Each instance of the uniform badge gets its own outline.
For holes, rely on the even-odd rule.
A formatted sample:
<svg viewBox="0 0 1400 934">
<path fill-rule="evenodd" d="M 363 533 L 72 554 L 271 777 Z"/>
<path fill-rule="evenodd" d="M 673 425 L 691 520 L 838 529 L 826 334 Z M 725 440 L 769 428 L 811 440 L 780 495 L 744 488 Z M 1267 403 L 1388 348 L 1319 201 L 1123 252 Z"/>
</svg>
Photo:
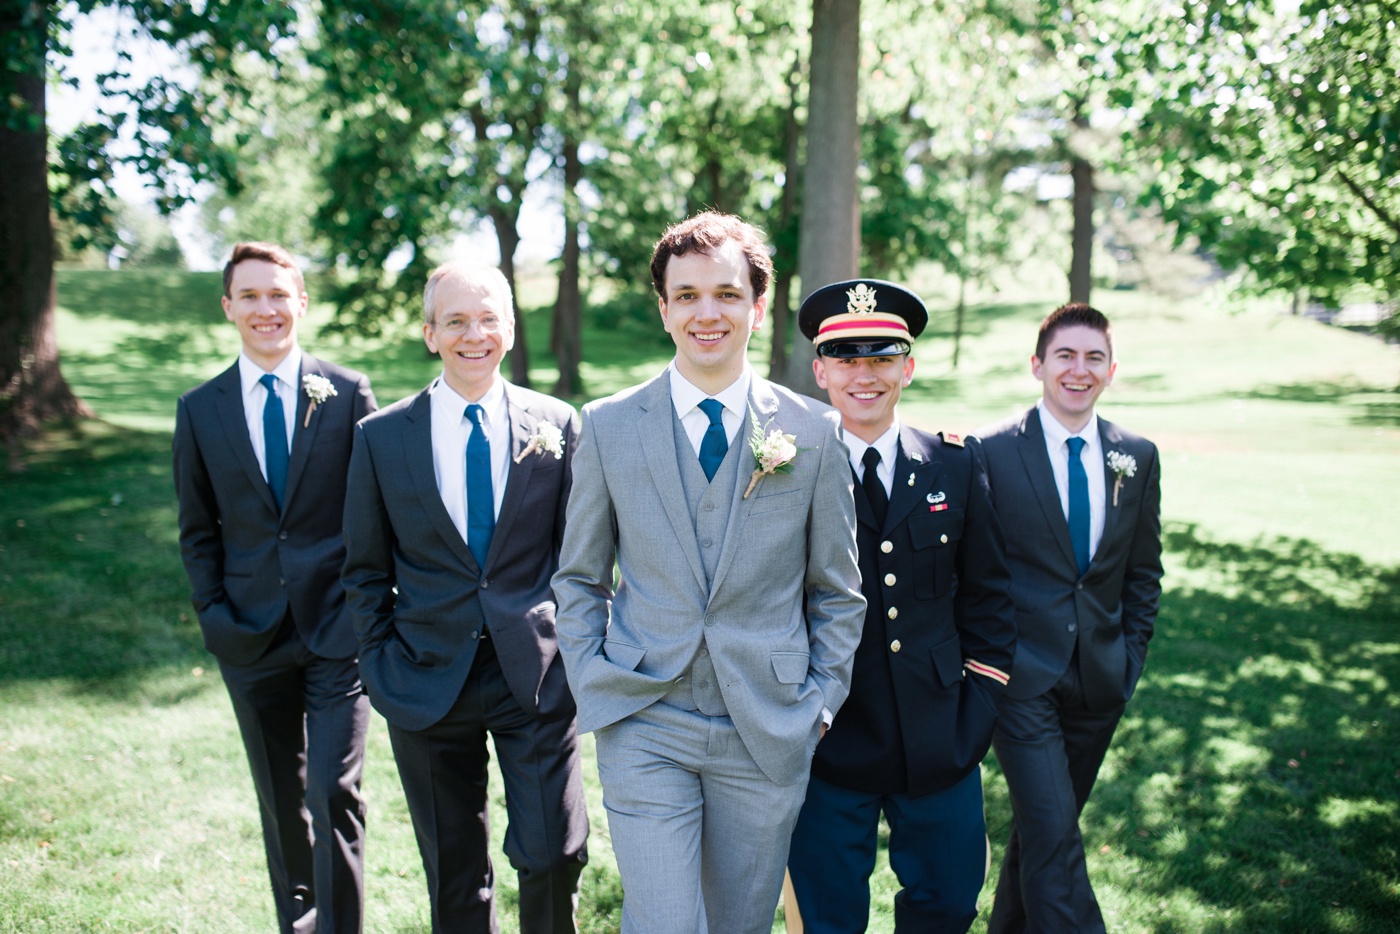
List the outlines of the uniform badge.
<svg viewBox="0 0 1400 934">
<path fill-rule="evenodd" d="M 849 313 L 860 315 L 870 314 L 874 313 L 876 306 L 875 290 L 864 282 L 856 284 L 855 288 L 847 290 L 848 302 L 847 307 Z"/>
<path fill-rule="evenodd" d="M 946 500 L 946 493 L 942 491 L 935 493 L 929 493 L 926 498 L 929 503 L 932 504 L 944 503 Z"/>
<path fill-rule="evenodd" d="M 945 443 L 959 448 L 964 447 L 964 442 L 961 435 L 950 432 L 944 431 L 939 433 Z"/>
</svg>

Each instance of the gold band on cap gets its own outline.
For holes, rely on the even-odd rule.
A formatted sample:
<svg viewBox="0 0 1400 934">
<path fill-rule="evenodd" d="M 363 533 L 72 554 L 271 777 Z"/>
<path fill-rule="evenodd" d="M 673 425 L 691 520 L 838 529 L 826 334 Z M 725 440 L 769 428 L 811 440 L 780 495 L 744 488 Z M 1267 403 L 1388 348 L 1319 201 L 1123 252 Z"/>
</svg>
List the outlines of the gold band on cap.
<svg viewBox="0 0 1400 934">
<path fill-rule="evenodd" d="M 905 319 L 898 315 L 879 312 L 837 314 L 823 321 L 813 341 L 817 347 L 830 340 L 867 339 L 913 341 Z"/>
</svg>

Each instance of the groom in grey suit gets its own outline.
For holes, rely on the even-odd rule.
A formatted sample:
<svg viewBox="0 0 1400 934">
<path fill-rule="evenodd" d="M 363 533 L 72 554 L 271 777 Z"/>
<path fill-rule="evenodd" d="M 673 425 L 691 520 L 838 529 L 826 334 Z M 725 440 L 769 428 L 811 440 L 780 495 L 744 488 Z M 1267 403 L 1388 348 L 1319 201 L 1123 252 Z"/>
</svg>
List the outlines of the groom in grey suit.
<svg viewBox="0 0 1400 934">
<path fill-rule="evenodd" d="M 559 571 L 554 576 L 560 647 L 579 708 L 580 730 L 596 732 L 598 764 L 612 840 L 624 888 L 623 932 L 768 932 L 772 924 L 793 824 L 800 809 L 815 745 L 846 696 L 865 609 L 856 562 L 851 473 L 833 409 L 758 378 L 745 361 L 748 339 L 763 321 L 771 263 L 758 232 L 735 217 L 708 212 L 671 227 L 656 246 L 651 267 L 662 319 L 676 346 L 675 360 L 659 377 L 585 408 Z"/>
<path fill-rule="evenodd" d="M 434 271 L 425 289 L 424 343 L 443 360 L 443 374 L 425 389 L 361 422 L 356 432 L 345 512 L 346 539 L 345 590 L 360 644 L 360 668 L 372 704 L 385 718 L 427 878 L 433 931 L 472 934 L 497 931 L 488 813 L 488 732 L 499 759 L 509 820 L 503 847 L 519 879 L 519 927 L 523 934 L 573 933 L 578 882 L 586 860 L 587 826 L 575 710 L 556 644 L 550 579 L 557 563 L 579 423 L 572 408 L 560 400 L 506 383 L 497 372 L 516 335 L 510 288 L 500 271 L 447 264 Z"/>
<path fill-rule="evenodd" d="M 1089 880 L 1078 822 L 1119 721 L 1143 671 L 1161 594 L 1160 479 L 1158 451 L 1153 443 L 1097 416 L 1094 405 L 1115 374 L 1111 331 L 1107 317 L 1084 303 L 1071 303 L 1052 312 L 1041 325 L 1031 371 L 1042 384 L 1041 402 L 1025 413 L 981 431 L 994 506 L 1004 525 L 1018 637 L 1013 678 L 1002 697 L 993 743 L 1012 801 L 1013 821 L 988 928 L 994 934 L 1104 932 L 1105 926 Z"/>
</svg>

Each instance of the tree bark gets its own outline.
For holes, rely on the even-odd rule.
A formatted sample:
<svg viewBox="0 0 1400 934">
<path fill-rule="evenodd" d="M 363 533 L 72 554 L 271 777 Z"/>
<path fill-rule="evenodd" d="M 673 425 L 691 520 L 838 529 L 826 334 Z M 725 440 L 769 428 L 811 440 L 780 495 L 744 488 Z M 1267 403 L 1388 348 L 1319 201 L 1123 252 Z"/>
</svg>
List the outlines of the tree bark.
<svg viewBox="0 0 1400 934">
<path fill-rule="evenodd" d="M 1094 234 L 1094 221 L 1093 217 L 1095 193 L 1094 168 L 1078 151 L 1079 140 L 1075 138 L 1088 130 L 1088 119 L 1083 115 L 1080 103 L 1073 118 L 1074 134 L 1071 139 L 1071 175 L 1073 183 L 1073 219 L 1071 267 L 1069 273 L 1070 302 L 1089 303 L 1092 289 L 1092 254 Z"/>
<path fill-rule="evenodd" d="M 803 209 L 799 240 L 799 273 L 803 298 L 819 287 L 858 275 L 860 213 L 857 186 L 859 146 L 857 97 L 858 93 L 860 0 L 813 0 L 812 49 L 810 58 L 806 160 L 803 182 Z M 795 390 L 821 398 L 811 368 L 815 348 L 796 332 L 785 384 Z"/>
<path fill-rule="evenodd" d="M 581 214 L 577 190 L 582 174 L 578 140 L 572 126 L 564 130 L 562 150 L 564 182 L 563 192 L 565 237 L 561 262 L 551 341 L 559 372 L 553 395 L 566 397 L 581 395 L 583 390 L 580 372 L 582 303 L 580 280 L 580 232 Z M 579 80 L 571 64 L 571 71 L 566 83 L 566 95 L 569 110 L 575 126 L 578 115 L 580 93 Z"/>
<path fill-rule="evenodd" d="M 518 212 L 510 212 L 498 207 L 493 207 L 490 212 L 497 236 L 501 270 L 508 283 L 514 301 L 517 294 L 514 256 L 520 240 L 517 228 Z M 511 371 L 511 381 L 521 387 L 530 388 L 528 350 L 523 315 L 516 300 L 515 316 L 516 320 L 516 341 L 508 355 Z"/>
<path fill-rule="evenodd" d="M 0 4 L 0 49 L 5 49 L 12 77 L 0 85 L 7 99 L 18 101 L 0 121 L 0 272 L 0 439 L 9 449 L 11 467 L 18 463 L 17 440 L 48 419 L 92 414 L 72 392 L 61 372 L 54 323 L 54 242 L 49 202 L 45 105 L 45 56 L 47 37 L 47 4 L 7 2 Z"/>
<path fill-rule="evenodd" d="M 789 97 L 784 128 L 784 180 L 776 235 L 786 235 L 795 219 L 801 167 L 799 159 L 802 128 L 797 116 L 801 75 L 801 55 L 796 53 L 787 81 Z M 796 266 L 795 257 L 776 255 L 774 259 L 774 291 L 769 314 L 771 340 L 769 363 L 769 379 L 782 383 L 786 381 L 789 358 L 788 354 L 791 322 L 791 295 Z"/>
</svg>

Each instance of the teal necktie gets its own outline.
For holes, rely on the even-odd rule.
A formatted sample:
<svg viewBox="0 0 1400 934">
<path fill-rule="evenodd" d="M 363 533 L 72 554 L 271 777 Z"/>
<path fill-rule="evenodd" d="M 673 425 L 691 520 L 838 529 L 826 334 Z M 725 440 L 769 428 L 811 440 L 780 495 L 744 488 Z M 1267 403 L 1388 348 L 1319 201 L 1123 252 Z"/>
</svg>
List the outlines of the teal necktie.
<svg viewBox="0 0 1400 934">
<path fill-rule="evenodd" d="M 1090 505 L 1087 476 L 1081 457 L 1086 441 L 1079 437 L 1069 437 L 1067 441 L 1069 452 L 1068 490 L 1069 510 L 1068 520 L 1073 548 L 1080 576 L 1086 572 L 1090 564 Z"/>
<path fill-rule="evenodd" d="M 285 416 L 283 406 L 278 396 L 276 387 L 277 379 L 272 373 L 266 373 L 258 380 L 266 387 L 267 393 L 262 415 L 263 425 L 266 478 L 279 511 L 282 510 L 289 463 Z"/>
<path fill-rule="evenodd" d="M 481 420 L 484 409 L 477 403 L 467 405 L 465 415 L 474 425 L 466 447 L 466 469 L 468 545 L 479 567 L 484 568 L 495 525 L 490 444 Z"/>
<path fill-rule="evenodd" d="M 728 439 L 722 421 L 723 404 L 719 400 L 712 398 L 707 398 L 698 403 L 699 407 L 709 418 L 710 423 L 703 436 L 699 451 L 700 464 L 708 480 L 712 480 L 727 453 L 728 447 Z"/>
</svg>

